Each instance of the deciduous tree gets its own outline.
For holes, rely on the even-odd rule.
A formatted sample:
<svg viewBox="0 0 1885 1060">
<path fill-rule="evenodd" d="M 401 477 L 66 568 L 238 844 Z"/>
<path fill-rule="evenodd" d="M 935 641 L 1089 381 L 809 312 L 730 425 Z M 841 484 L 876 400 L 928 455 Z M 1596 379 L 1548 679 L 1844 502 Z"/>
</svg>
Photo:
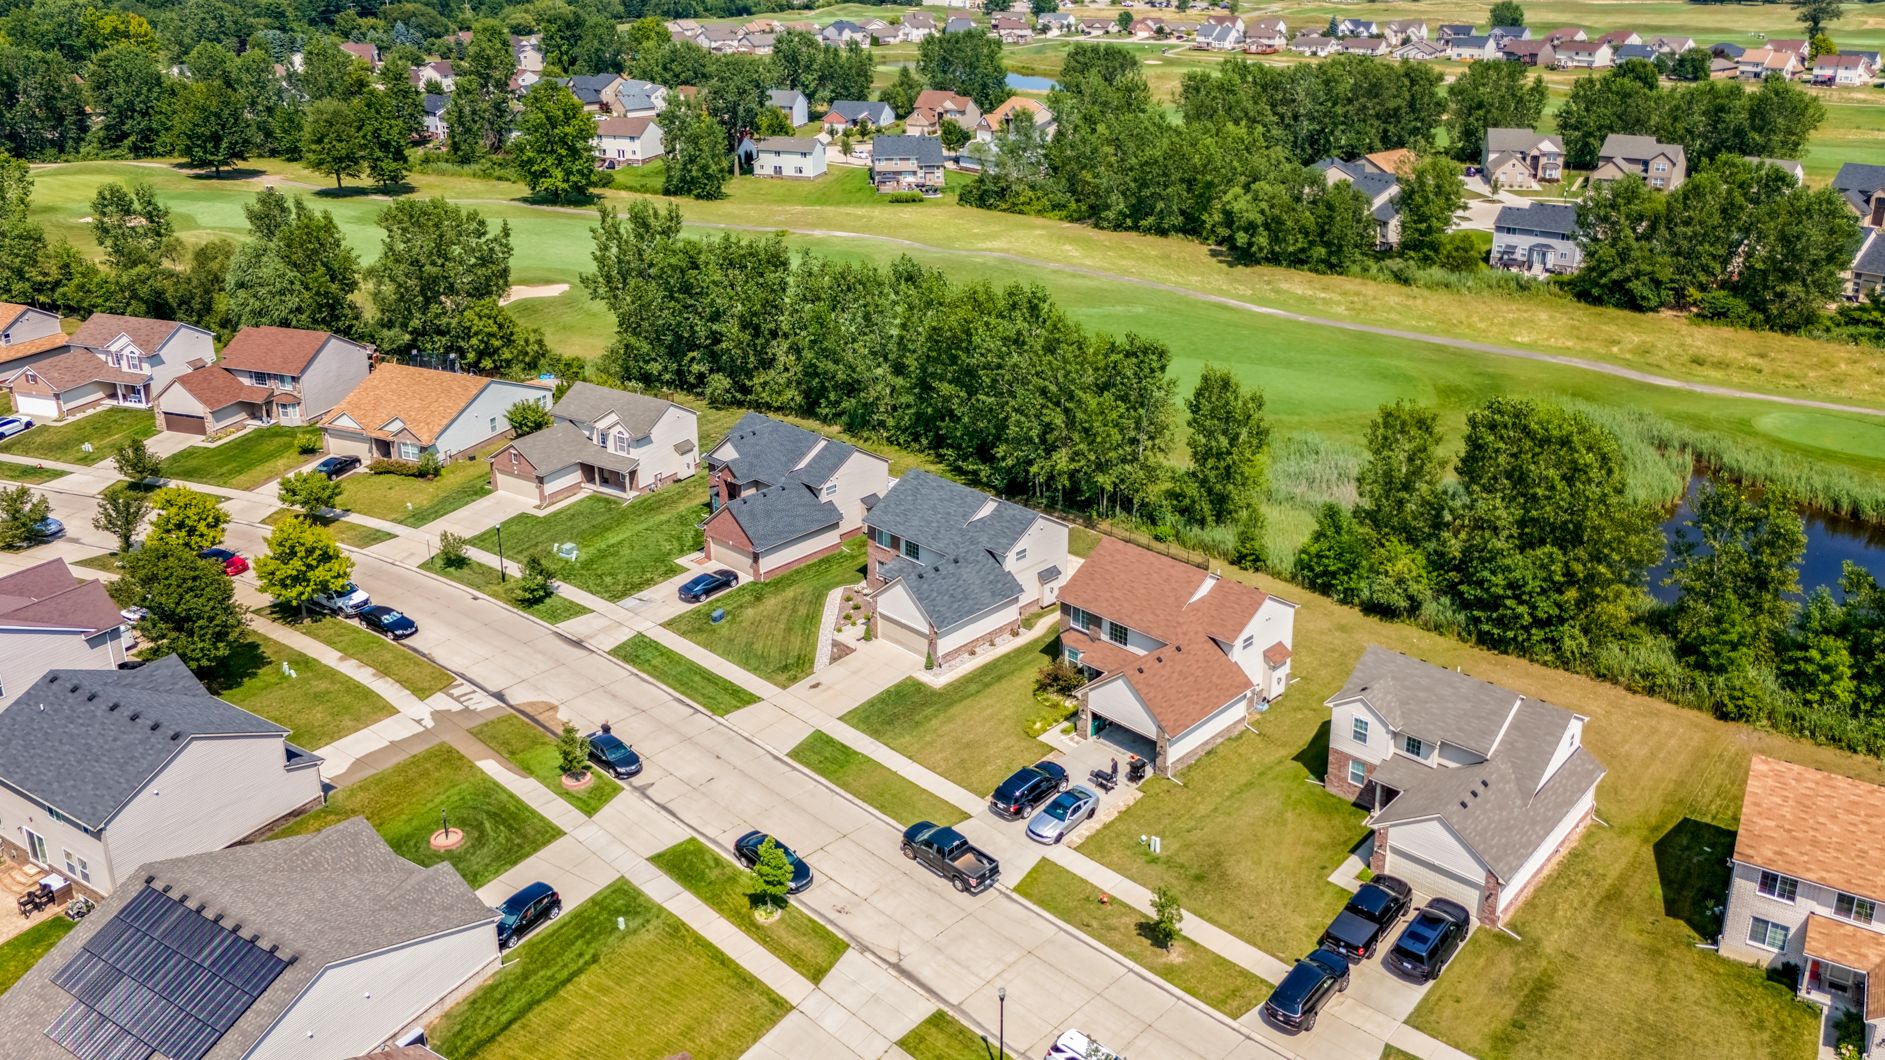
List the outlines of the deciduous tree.
<svg viewBox="0 0 1885 1060">
<path fill-rule="evenodd" d="M 152 519 L 148 537 L 149 542 L 172 542 L 194 553 L 219 545 L 223 539 L 229 515 L 221 506 L 217 497 L 174 484 L 157 490 L 150 499 L 158 514 Z"/>
<path fill-rule="evenodd" d="M 143 521 L 151 509 L 148 498 L 142 491 L 124 488 L 108 489 L 99 499 L 98 509 L 93 521 L 94 528 L 113 535 L 117 539 L 119 555 L 127 554 Z"/>
<path fill-rule="evenodd" d="M 534 84 L 526 96 L 518 123 L 518 134 L 510 146 L 514 160 L 534 196 L 556 202 L 571 202 L 586 198 L 597 178 L 592 142 L 597 124 L 568 89 L 547 79 Z"/>
<path fill-rule="evenodd" d="M 301 155 L 309 169 L 334 177 L 337 189 L 343 187 L 345 178 L 359 175 L 364 166 L 366 153 L 363 145 L 360 108 L 355 103 L 330 98 L 317 100 L 309 105 L 302 129 Z"/>
<path fill-rule="evenodd" d="M 227 576 L 219 563 L 199 557 L 193 547 L 179 540 L 160 538 L 153 534 L 147 537 L 145 547 L 121 556 L 120 578 L 109 587 L 114 599 L 123 607 L 142 607 L 149 613 L 136 623 L 148 657 L 161 657 L 173 653 L 200 675 L 215 669 L 239 643 L 247 620 L 234 598 L 234 580 Z"/>
<path fill-rule="evenodd" d="M 1256 502 L 1264 481 L 1264 459 L 1269 441 L 1269 430 L 1264 414 L 1264 398 L 1260 390 L 1246 391 L 1231 370 L 1206 364 L 1187 403 L 1187 445 L 1190 455 L 1189 479 L 1204 509 L 1197 514 L 1208 524 L 1231 523 Z"/>
<path fill-rule="evenodd" d="M 506 420 L 516 437 L 521 437 L 548 428 L 553 422 L 551 415 L 539 402 L 530 400 L 520 400 L 509 407 L 506 411 Z"/>
<path fill-rule="evenodd" d="M 267 553 L 255 559 L 254 568 L 262 589 L 280 605 L 294 606 L 305 618 L 308 603 L 321 594 L 336 592 L 345 587 L 352 575 L 353 561 L 343 551 L 327 529 L 300 515 L 293 515 L 280 521 L 266 540 Z"/>
<path fill-rule="evenodd" d="M 31 541 L 37 527 L 51 516 L 50 500 L 42 494 L 36 493 L 24 484 L 0 489 L 0 550 L 17 548 Z"/>
<path fill-rule="evenodd" d="M 312 516 L 334 508 L 339 502 L 342 490 L 341 484 L 316 471 L 307 471 L 283 476 L 278 482 L 278 495 L 283 504 L 299 509 Z"/>
</svg>

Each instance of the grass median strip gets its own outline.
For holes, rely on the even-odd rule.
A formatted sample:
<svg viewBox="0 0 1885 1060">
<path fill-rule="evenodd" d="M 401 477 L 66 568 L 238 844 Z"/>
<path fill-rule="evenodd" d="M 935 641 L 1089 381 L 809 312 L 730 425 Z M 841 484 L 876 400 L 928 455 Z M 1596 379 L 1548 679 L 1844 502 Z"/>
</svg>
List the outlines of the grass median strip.
<svg viewBox="0 0 1885 1060">
<path fill-rule="evenodd" d="M 906 826 L 924 820 L 943 825 L 952 825 L 966 819 L 968 815 L 953 805 L 858 751 L 822 732 L 814 731 L 789 752 L 790 757 Z"/>
<path fill-rule="evenodd" d="M 592 816 L 622 791 L 621 784 L 597 770 L 591 770 L 591 781 L 585 788 L 574 790 L 564 788 L 556 741 L 532 723 L 516 715 L 506 715 L 478 725 L 471 730 L 472 735 L 576 808 L 586 816 Z"/>
<path fill-rule="evenodd" d="M 753 885 L 748 872 L 691 837 L 651 857 L 650 862 L 786 964 L 815 984 L 819 982 L 849 948 L 844 941 L 804 911 L 789 903 L 779 917 L 768 924 L 757 921 L 751 891 Z"/>
<path fill-rule="evenodd" d="M 591 612 L 589 608 L 579 602 L 554 594 L 539 603 L 527 606 L 514 601 L 508 587 L 516 582 L 514 578 L 507 582 L 501 580 L 495 568 L 468 559 L 458 566 L 444 564 L 442 555 L 435 555 L 421 564 L 422 569 L 439 574 L 468 587 L 498 599 L 528 614 L 553 624 L 561 623 Z"/>
<path fill-rule="evenodd" d="M 422 701 L 450 686 L 455 680 L 453 675 L 415 653 L 354 623 L 330 616 L 322 616 L 292 625 L 296 630 L 325 644 L 386 676 Z"/>
<path fill-rule="evenodd" d="M 473 455 L 470 459 L 459 458 L 445 464 L 437 477 L 429 479 L 391 473 L 357 472 L 342 478 L 342 496 L 339 507 L 365 515 L 415 527 L 422 526 L 470 504 L 490 492 L 489 471 L 485 461 Z"/>
<path fill-rule="evenodd" d="M 395 714 L 394 708 L 381 696 L 343 673 L 258 632 L 250 631 L 218 667 L 211 680 L 221 698 L 290 729 L 289 741 L 310 750 L 318 749 Z"/>
<path fill-rule="evenodd" d="M 938 1009 L 899 1040 L 896 1045 L 914 1060 L 998 1060 L 995 1045 L 984 1036 L 972 1030 L 944 1010 Z"/>
<path fill-rule="evenodd" d="M 618 879 L 519 946 L 511 963 L 432 1026 L 435 1048 L 458 1060 L 529 1060 L 541 1057 L 631 1057 L 652 1059 L 684 1054 L 699 1060 L 737 1060 L 792 1008 L 754 976 L 628 882 Z"/>
<path fill-rule="evenodd" d="M 380 529 L 342 518 L 329 520 L 315 519 L 341 544 L 361 548 L 367 548 L 391 539 L 396 535 Z M 283 508 L 269 515 L 264 521 L 265 525 L 273 527 L 283 519 L 293 515 L 302 515 L 298 511 Z"/>
<path fill-rule="evenodd" d="M 4 993 L 29 971 L 35 964 L 75 926 L 76 922 L 59 915 L 31 926 L 0 945 L 0 993 Z"/>
<path fill-rule="evenodd" d="M 611 654 L 673 691 L 717 715 L 724 715 L 759 701 L 760 697 L 647 636 L 638 634 L 612 649 Z"/>
<path fill-rule="evenodd" d="M 825 599 L 831 590 L 862 581 L 863 536 L 848 541 L 840 551 L 766 581 L 746 583 L 665 623 L 670 629 L 766 680 L 785 688 L 812 674 Z M 725 610 L 725 618 L 716 624 L 710 618 L 715 610 Z"/>
<path fill-rule="evenodd" d="M 1272 985 L 1209 949 L 1181 937 L 1168 952 L 1152 944 L 1145 930 L 1152 917 L 1121 902 L 1100 905 L 1100 889 L 1054 862 L 1042 860 L 1016 886 L 1017 893 L 1183 991 L 1235 1020 L 1242 1017 L 1266 998 Z"/>
<path fill-rule="evenodd" d="M 42 467 L 10 461 L 0 461 L 0 481 L 5 481 L 38 484 L 55 480 L 68 474 L 62 470 Z"/>
</svg>

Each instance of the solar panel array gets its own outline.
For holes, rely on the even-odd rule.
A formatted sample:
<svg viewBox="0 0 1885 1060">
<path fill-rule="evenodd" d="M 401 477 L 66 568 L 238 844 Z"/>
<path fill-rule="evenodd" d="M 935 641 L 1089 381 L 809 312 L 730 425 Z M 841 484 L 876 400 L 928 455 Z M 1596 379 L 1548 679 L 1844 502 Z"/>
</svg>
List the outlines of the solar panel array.
<svg viewBox="0 0 1885 1060">
<path fill-rule="evenodd" d="M 179 902 L 147 886 L 92 936 L 51 981 L 75 999 L 46 1033 L 80 1060 L 147 1060 L 156 1053 L 172 1060 L 201 1060 L 286 967 L 287 961 Z"/>
</svg>

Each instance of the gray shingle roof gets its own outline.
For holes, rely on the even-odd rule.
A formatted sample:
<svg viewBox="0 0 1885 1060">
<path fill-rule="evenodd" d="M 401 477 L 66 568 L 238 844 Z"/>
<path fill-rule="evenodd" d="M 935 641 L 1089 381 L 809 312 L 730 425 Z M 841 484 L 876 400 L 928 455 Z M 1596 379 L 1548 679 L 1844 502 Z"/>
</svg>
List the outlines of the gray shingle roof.
<svg viewBox="0 0 1885 1060">
<path fill-rule="evenodd" d="M 1566 238 L 1575 238 L 1578 232 L 1577 223 L 1577 209 L 1575 205 L 1543 203 L 1533 202 L 1525 206 L 1503 205 L 1495 219 L 1495 229 L 1524 229 L 1560 235 Z"/>
<path fill-rule="evenodd" d="M 557 421 L 548 428 L 514 439 L 512 445 L 536 470 L 540 477 L 578 463 L 584 463 L 629 474 L 640 466 L 637 459 L 613 452 L 595 444 L 579 429 L 566 421 Z"/>
<path fill-rule="evenodd" d="M 1660 154 L 1666 154 L 1679 165 L 1686 164 L 1685 151 L 1681 145 L 1661 143 L 1652 136 L 1612 133 L 1607 136 L 1600 149 L 1599 156 L 1600 160 L 1646 161 Z"/>
<path fill-rule="evenodd" d="M 734 428 L 709 451 L 710 461 L 716 466 L 725 466 L 734 481 L 743 484 L 776 485 L 787 482 L 802 482 L 820 486 L 857 450 L 848 444 L 827 439 L 812 431 L 756 413 L 747 413 L 735 424 Z M 734 455 L 725 455 L 729 447 Z"/>
<path fill-rule="evenodd" d="M 668 409 L 681 407 L 672 402 L 647 395 L 609 388 L 586 382 L 575 382 L 550 411 L 554 416 L 591 426 L 612 411 L 617 415 L 624 426 L 637 437 L 646 437 Z"/>
<path fill-rule="evenodd" d="M 937 631 L 947 631 L 993 608 L 1016 601 L 1022 592 L 1019 582 L 1001 566 L 998 560 L 984 552 L 972 552 L 965 556 L 954 556 L 932 565 L 901 558 L 880 565 L 879 574 L 886 584 L 900 580 Z"/>
<path fill-rule="evenodd" d="M 842 520 L 835 504 L 819 499 L 812 488 L 798 482 L 788 482 L 743 495 L 723 505 L 751 542 L 755 552 L 763 552 L 804 536 L 828 529 L 836 529 Z"/>
<path fill-rule="evenodd" d="M 774 89 L 768 91 L 767 96 L 770 105 L 780 109 L 790 111 L 799 103 L 807 101 L 803 93 L 793 89 Z"/>
<path fill-rule="evenodd" d="M 835 113 L 852 123 L 867 119 L 875 124 L 888 124 L 894 120 L 894 113 L 888 105 L 882 102 L 841 100 L 831 102 L 828 112 Z"/>
<path fill-rule="evenodd" d="M 1877 190 L 1885 187 L 1885 166 L 1849 162 L 1842 165 L 1831 183 L 1860 213 L 1868 212 L 1870 195 Z"/>
<path fill-rule="evenodd" d="M 1867 231 L 1861 246 L 1855 257 L 1851 270 L 1856 274 L 1874 277 L 1885 276 L 1885 239 L 1881 239 L 1879 230 L 1873 229 Z"/>
<path fill-rule="evenodd" d="M 1343 688 L 1327 701 L 1332 704 L 1361 698 L 1398 732 L 1404 731 L 1429 741 L 1444 741 L 1483 755 L 1490 755 L 1521 696 L 1516 692 L 1380 647 L 1368 646 Z"/>
<path fill-rule="evenodd" d="M 1029 509 L 920 470 L 913 470 L 900 477 L 884 498 L 871 508 L 865 522 L 869 527 L 919 543 L 925 560 L 932 554 L 944 556 L 966 555 L 978 550 L 1004 557 L 1039 515 Z"/>
<path fill-rule="evenodd" d="M 1555 142 L 1555 138 L 1539 133 L 1533 129 L 1519 128 L 1493 128 L 1486 131 L 1486 143 L 1488 152 L 1493 154 L 1511 152 L 1529 153 L 1537 149 L 1548 140 Z"/>
<path fill-rule="evenodd" d="M 873 160 L 896 159 L 910 159 L 921 165 L 941 167 L 944 163 L 943 148 L 939 138 L 922 136 L 879 136 L 872 139 Z"/>
<path fill-rule="evenodd" d="M 593 75 L 583 75 L 558 79 L 558 83 L 567 87 L 578 100 L 586 105 L 592 105 L 601 103 L 604 91 L 617 79 L 617 75 L 604 73 Z"/>
<path fill-rule="evenodd" d="M 767 137 L 754 140 L 756 150 L 798 153 L 810 153 L 823 149 L 818 139 L 806 137 Z"/>
<path fill-rule="evenodd" d="M 0 713 L 0 780 L 95 830 L 101 827 L 194 737 L 209 735 L 287 735 L 285 728 L 208 694 L 174 654 L 136 670 L 51 670 Z"/>
</svg>

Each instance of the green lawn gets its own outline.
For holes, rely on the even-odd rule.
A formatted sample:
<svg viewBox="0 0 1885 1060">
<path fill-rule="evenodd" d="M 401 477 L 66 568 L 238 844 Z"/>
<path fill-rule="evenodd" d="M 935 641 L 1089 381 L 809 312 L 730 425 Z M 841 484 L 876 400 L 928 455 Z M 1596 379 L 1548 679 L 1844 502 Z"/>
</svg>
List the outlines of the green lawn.
<svg viewBox="0 0 1885 1060">
<path fill-rule="evenodd" d="M 67 422 L 41 425 L 0 443 L 0 452 L 15 457 L 91 465 L 109 459 L 118 447 L 135 439 L 148 439 L 158 434 L 153 411 L 114 407 L 95 412 Z M 87 442 L 93 447 L 91 452 L 82 451 Z"/>
<path fill-rule="evenodd" d="M 0 944 L 0 993 L 7 991 L 35 965 L 39 959 L 76 926 L 76 922 L 61 915 L 40 922 Z"/>
<path fill-rule="evenodd" d="M 1212 951 L 1182 938 L 1168 952 L 1154 945 L 1147 934 L 1150 916 L 1120 902 L 1099 904 L 1100 889 L 1052 861 L 1042 860 L 1015 887 L 1019 894 L 1199 1000 L 1236 1020 L 1261 1003 L 1272 986 L 1247 970 Z"/>
<path fill-rule="evenodd" d="M 330 520 L 317 519 L 330 533 L 338 543 L 359 548 L 367 548 L 392 539 L 395 535 L 383 530 L 343 518 Z M 265 524 L 272 527 L 288 516 L 305 514 L 296 510 L 283 508 L 274 512 L 264 519 Z"/>
<path fill-rule="evenodd" d="M 943 825 L 952 825 L 966 819 L 968 815 L 956 807 L 862 753 L 851 748 L 822 732 L 813 731 L 788 753 L 789 757 L 874 807 L 897 822 L 906 826 L 924 820 Z"/>
<path fill-rule="evenodd" d="M 1042 758 L 1049 750 L 1027 730 L 1031 722 L 1040 732 L 1064 719 L 1067 711 L 1056 704 L 1045 705 L 1034 697 L 1034 680 L 1041 669 L 1053 661 L 1059 632 L 1054 628 L 936 689 L 915 678 L 907 678 L 846 714 L 842 720 L 973 792 L 989 792 L 1015 770 Z"/>
<path fill-rule="evenodd" d="M 684 571 L 675 558 L 702 548 L 702 535 L 697 525 L 706 517 L 705 487 L 692 480 L 667 487 L 628 503 L 600 495 L 586 496 L 547 515 L 519 514 L 502 523 L 504 555 L 517 562 L 532 554 L 545 556 L 562 580 L 612 601 L 628 597 Z M 469 540 L 471 547 L 497 553 L 497 531 L 488 529 Z M 553 547 L 571 541 L 579 547 L 578 559 L 569 563 L 552 554 Z"/>
<path fill-rule="evenodd" d="M 36 484 L 52 481 L 64 476 L 68 473 L 58 469 L 46 468 L 10 461 L 0 461 L 0 481 L 20 482 Z"/>
<path fill-rule="evenodd" d="M 71 561 L 71 565 L 111 573 L 118 573 L 119 567 L 116 552 L 91 556 Z"/>
<path fill-rule="evenodd" d="M 863 581 L 864 537 L 849 540 L 840 551 L 766 581 L 746 583 L 665 623 L 669 628 L 767 681 L 785 688 L 812 673 L 824 600 L 831 590 Z M 709 617 L 717 608 L 726 611 L 726 618 L 716 626 Z"/>
<path fill-rule="evenodd" d="M 396 682 L 417 698 L 424 700 L 450 686 L 456 679 L 453 675 L 421 656 L 356 623 L 329 616 L 312 618 L 304 622 L 292 622 L 295 629 L 370 667 Z"/>
<path fill-rule="evenodd" d="M 651 857 L 650 862 L 806 979 L 817 984 L 849 948 L 841 938 L 793 904 L 772 922 L 762 924 L 755 917 L 754 885 L 748 872 L 695 839 L 689 838 Z"/>
<path fill-rule="evenodd" d="M 758 696 L 645 635 L 637 635 L 612 649 L 612 654 L 676 693 L 717 715 L 723 715 L 760 701 Z"/>
<path fill-rule="evenodd" d="M 487 461 L 474 454 L 468 459 L 463 455 L 445 465 L 440 475 L 430 480 L 390 473 L 380 474 L 357 472 L 341 479 L 342 491 L 338 508 L 414 527 L 422 526 L 471 504 L 491 491 Z"/>
<path fill-rule="evenodd" d="M 525 612 L 552 624 L 564 622 L 592 612 L 587 606 L 560 595 L 554 595 L 532 606 L 519 605 L 511 596 L 508 586 L 514 583 L 515 571 L 512 571 L 512 582 L 501 582 L 496 568 L 467 559 L 462 565 L 454 567 L 443 564 L 441 556 L 435 555 L 420 564 L 423 569 L 442 575 L 468 587 L 503 601 Z"/>
<path fill-rule="evenodd" d="M 273 480 L 316 457 L 298 452 L 297 440 L 307 429 L 273 426 L 248 430 L 234 438 L 213 447 L 199 445 L 184 449 L 163 461 L 163 475 L 168 478 L 238 489 L 251 489 Z"/>
<path fill-rule="evenodd" d="M 276 837 L 310 833 L 355 816 L 364 816 L 398 854 L 424 867 L 448 861 L 473 889 L 484 885 L 557 838 L 559 830 L 450 745 L 441 743 L 330 794 L 326 805 L 302 817 L 275 833 Z M 452 826 L 466 832 L 465 844 L 452 851 L 433 851 L 428 840 L 439 828 L 442 810 Z"/>
<path fill-rule="evenodd" d="M 586 816 L 592 816 L 622 791 L 621 784 L 598 770 L 590 770 L 591 783 L 579 791 L 565 788 L 561 782 L 562 773 L 555 740 L 528 720 L 515 715 L 505 715 L 473 727 L 472 734 L 515 766 L 567 801 Z"/>
<path fill-rule="evenodd" d="M 995 1047 L 985 1037 L 973 1031 L 945 1011 L 938 1009 L 897 1042 L 897 1046 L 915 1060 L 997 1060 Z"/>
<path fill-rule="evenodd" d="M 743 968 L 629 883 L 619 879 L 520 945 L 511 963 L 432 1026 L 433 1046 L 455 1060 L 533 1060 L 544 1057 L 609 1057 L 621 1060 L 661 1060 L 685 1053 L 695 1060 L 737 1060 L 792 1007 Z"/>
<path fill-rule="evenodd" d="M 222 698 L 290 729 L 289 741 L 310 750 L 318 749 L 396 713 L 383 697 L 344 674 L 258 632 L 250 631 L 210 679 Z M 282 668 L 285 662 L 295 673 L 291 678 Z"/>
</svg>

